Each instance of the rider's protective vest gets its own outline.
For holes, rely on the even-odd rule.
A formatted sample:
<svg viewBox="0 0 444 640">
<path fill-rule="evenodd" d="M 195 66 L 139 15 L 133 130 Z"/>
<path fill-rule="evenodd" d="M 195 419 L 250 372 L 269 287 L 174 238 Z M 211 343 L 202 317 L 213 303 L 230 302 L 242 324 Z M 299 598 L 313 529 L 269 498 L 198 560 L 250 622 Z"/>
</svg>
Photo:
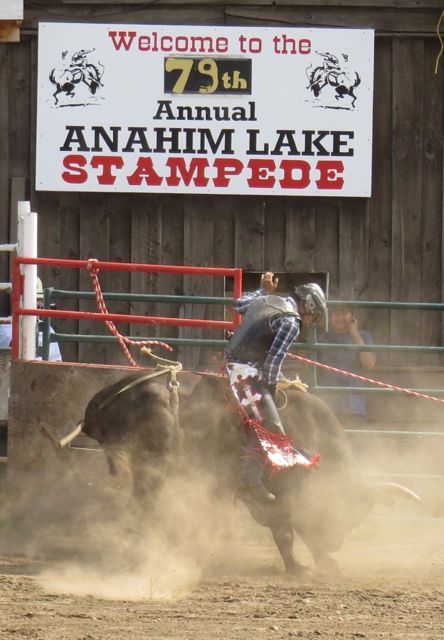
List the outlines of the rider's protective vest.
<svg viewBox="0 0 444 640">
<path fill-rule="evenodd" d="M 297 307 L 285 299 L 275 295 L 266 295 L 257 298 L 252 301 L 241 324 L 230 339 L 225 349 L 226 355 L 242 362 L 250 362 L 262 365 L 266 358 L 269 349 L 274 339 L 274 333 L 271 327 L 272 322 L 279 317 L 290 316 L 301 320 L 301 317 L 297 311 Z"/>
</svg>

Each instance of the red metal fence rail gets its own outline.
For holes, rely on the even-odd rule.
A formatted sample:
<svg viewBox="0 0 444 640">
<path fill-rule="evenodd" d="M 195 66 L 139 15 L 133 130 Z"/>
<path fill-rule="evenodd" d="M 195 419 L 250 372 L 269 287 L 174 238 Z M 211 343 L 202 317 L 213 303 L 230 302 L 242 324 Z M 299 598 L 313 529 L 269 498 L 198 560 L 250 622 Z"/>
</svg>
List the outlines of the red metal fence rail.
<svg viewBox="0 0 444 640">
<path fill-rule="evenodd" d="M 239 321 L 238 313 L 234 315 L 233 321 L 221 321 L 186 318 L 178 318 L 116 314 L 62 310 L 24 308 L 20 306 L 20 298 L 23 292 L 23 278 L 19 266 L 28 264 L 46 266 L 83 269 L 88 269 L 91 260 L 71 260 L 47 258 L 37 258 L 15 257 L 13 268 L 12 319 L 12 333 L 11 356 L 13 360 L 19 358 L 19 316 L 34 316 L 91 320 L 96 321 L 116 321 L 140 324 L 151 324 L 176 326 L 199 327 L 232 330 L 236 327 Z M 242 290 L 242 269 L 232 268 L 201 267 L 128 263 L 105 262 L 94 260 L 96 270 L 183 274 L 187 275 L 200 275 L 230 277 L 234 278 L 234 297 L 240 297 Z"/>
</svg>

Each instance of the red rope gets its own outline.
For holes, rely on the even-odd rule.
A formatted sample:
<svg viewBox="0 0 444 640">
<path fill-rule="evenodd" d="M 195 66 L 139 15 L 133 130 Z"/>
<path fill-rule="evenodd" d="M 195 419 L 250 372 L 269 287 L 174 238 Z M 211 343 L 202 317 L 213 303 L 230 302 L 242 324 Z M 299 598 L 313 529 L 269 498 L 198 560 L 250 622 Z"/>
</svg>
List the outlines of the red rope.
<svg viewBox="0 0 444 640">
<path fill-rule="evenodd" d="M 415 397 L 432 400 L 440 403 L 444 403 L 444 399 L 439 398 L 411 390 L 406 388 L 400 387 L 369 378 L 353 373 L 339 369 L 335 367 L 312 360 L 305 357 L 292 354 L 288 354 L 290 358 L 299 360 L 314 366 L 335 372 L 345 376 L 360 380 L 361 381 L 370 383 L 374 385 L 399 391 Z"/>
<path fill-rule="evenodd" d="M 113 335 L 117 338 L 122 349 L 132 366 L 139 366 L 133 358 L 126 344 L 141 346 L 149 345 L 154 346 L 160 346 L 170 351 L 173 350 L 171 346 L 159 341 L 153 340 L 141 341 L 133 340 L 121 334 L 113 322 L 106 320 L 105 324 Z M 99 261 L 96 259 L 89 259 L 87 263 L 87 269 L 92 279 L 94 289 L 99 310 L 104 314 L 109 314 L 103 295 L 98 277 L 99 269 L 97 265 Z"/>
</svg>

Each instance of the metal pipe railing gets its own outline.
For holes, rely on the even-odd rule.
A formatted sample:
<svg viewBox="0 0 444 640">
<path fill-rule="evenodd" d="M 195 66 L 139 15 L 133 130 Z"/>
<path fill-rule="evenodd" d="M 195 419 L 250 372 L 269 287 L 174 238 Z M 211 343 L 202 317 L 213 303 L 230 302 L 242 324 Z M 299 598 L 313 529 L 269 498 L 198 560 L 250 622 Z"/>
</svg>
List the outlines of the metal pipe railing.
<svg viewBox="0 0 444 640">
<path fill-rule="evenodd" d="M 346 306 L 350 308 L 365 308 L 376 309 L 399 310 L 405 310 L 409 309 L 414 310 L 427 310 L 444 311 L 444 303 L 429 303 L 407 302 L 394 302 L 372 301 L 352 301 L 328 300 L 328 306 L 333 308 Z"/>
<path fill-rule="evenodd" d="M 365 351 L 370 351 L 374 352 L 379 351 L 406 351 L 430 353 L 440 353 L 444 352 L 444 347 L 440 346 L 402 345 L 365 345 L 326 343 L 308 343 L 294 343 L 291 348 L 292 350 L 313 351 L 340 351 L 344 350 Z"/>
<path fill-rule="evenodd" d="M 371 394 L 378 393 L 404 395 L 405 391 L 402 389 L 385 388 L 375 387 L 352 387 L 316 386 L 316 392 L 325 393 L 335 392 L 341 394 L 354 394 L 367 393 Z M 444 389 L 437 389 L 409 388 L 410 391 L 417 393 L 436 396 L 439 395 L 444 395 Z"/>
<path fill-rule="evenodd" d="M 239 297 L 242 292 L 242 269 L 235 268 L 202 267 L 110 262 L 94 260 L 71 260 L 48 258 L 26 257 L 16 257 L 14 261 L 14 283 L 12 301 L 13 333 L 12 342 L 12 358 L 16 359 L 18 355 L 18 321 L 21 316 L 30 317 L 37 316 L 43 318 L 44 343 L 43 348 L 45 358 L 49 356 L 50 331 L 49 318 L 58 318 L 83 319 L 97 321 L 124 322 L 140 324 L 160 324 L 173 326 L 200 327 L 231 330 L 235 328 L 239 321 L 239 315 L 235 313 L 232 321 L 203 320 L 190 318 L 175 318 L 87 312 L 79 311 L 65 311 L 49 309 L 49 302 L 44 310 L 20 307 L 20 297 L 23 292 L 23 282 L 20 276 L 20 265 L 29 265 L 55 266 L 78 269 L 83 268 L 89 269 L 92 265 L 96 273 L 102 270 L 155 273 L 170 273 L 186 275 L 195 275 L 233 277 L 234 281 L 234 296 Z M 195 297 L 189 295 L 188 299 L 191 304 L 196 302 Z M 48 292 L 44 297 L 47 302 L 51 296 Z M 128 300 L 134 299 L 131 294 Z M 91 293 L 87 297 L 95 297 Z M 72 292 L 75 296 L 79 292 Z M 143 297 L 138 300 L 147 299 Z M 145 294 L 135 294 L 141 296 Z"/>
<path fill-rule="evenodd" d="M 195 296 L 173 295 L 149 294 L 115 293 L 109 292 L 102 294 L 106 300 L 127 301 L 134 301 L 174 303 L 215 304 L 232 305 L 234 298 L 230 297 Z M 328 300 L 328 306 L 333 308 L 347 305 L 349 308 L 375 308 L 391 310 L 434 310 L 444 312 L 444 303 L 424 303 L 402 302 L 364 301 L 352 301 Z M 93 292 L 72 291 L 48 288 L 51 299 L 71 298 L 84 299 L 94 299 L 95 296 Z M 356 345 L 344 345 L 354 347 Z"/>
<path fill-rule="evenodd" d="M 57 311 L 49 309 L 52 300 L 68 298 L 87 299 L 95 299 L 94 292 L 71 291 L 49 288 L 45 292 L 45 310 L 40 315 L 44 317 L 43 338 L 44 357 L 48 359 L 50 341 L 78 343 L 116 343 L 118 339 L 113 336 L 95 335 L 71 335 L 59 333 L 50 333 L 49 321 L 50 317 L 64 317 L 94 320 L 103 320 L 103 314 L 88 312 Z M 315 352 L 349 350 L 373 352 L 384 351 L 398 351 L 417 353 L 444 353 L 444 346 L 402 345 L 369 345 L 316 343 L 315 335 L 310 342 L 292 344 L 291 351 Z M 232 305 L 234 298 L 203 296 L 194 296 L 118 293 L 109 292 L 102 294 L 105 300 L 137 302 L 188 304 L 220 304 L 226 306 Z M 335 300 L 329 302 L 329 307 L 344 306 L 366 308 L 431 310 L 444 311 L 444 303 L 413 303 L 370 301 L 347 301 Z M 202 326 L 202 321 L 189 319 L 176 319 L 148 316 L 137 316 L 121 314 L 110 314 L 106 317 L 110 320 L 148 324 L 162 324 L 178 326 Z M 366 394 L 377 393 L 402 394 L 403 390 L 386 388 L 362 387 L 332 387 L 318 386 L 314 378 L 312 388 L 320 393 L 337 393 Z M 215 347 L 222 349 L 227 340 L 180 338 L 162 338 L 163 341 L 172 346 Z M 149 270 L 153 268 L 176 272 L 176 268 L 165 265 L 130 265 L 131 270 Z M 232 329 L 234 324 L 222 321 L 205 321 L 205 326 L 220 329 Z M 444 394 L 444 389 L 412 389 L 412 391 L 437 396 Z M 87 265 L 89 261 L 60 261 L 64 265 L 74 263 Z M 104 263 L 113 270 L 123 266 L 119 263 Z M 23 315 L 32 314 L 34 310 L 20 309 Z M 137 342 L 156 338 L 133 337 Z M 183 267 L 187 271 L 195 272 L 196 267 Z M 215 270 L 209 267 L 209 273 L 214 274 Z M 216 270 L 218 275 L 223 270 Z"/>
<path fill-rule="evenodd" d="M 309 351 L 338 350 L 350 348 L 354 348 L 365 351 L 415 351 L 434 353 L 444 352 L 444 347 L 429 347 L 402 345 L 371 345 L 366 346 L 329 344 L 325 343 L 294 343 L 291 347 L 291 351 Z M 95 334 L 82 335 L 80 334 L 75 335 L 59 333 L 54 333 L 50 335 L 50 342 L 60 341 L 63 342 L 101 342 L 108 341 L 113 342 L 117 340 L 112 336 L 106 336 Z M 175 344 L 179 346 L 219 346 L 223 347 L 227 342 L 227 340 L 201 339 L 187 339 L 175 338 Z M 131 337 L 135 340 L 158 340 L 160 337 Z M 167 342 L 167 339 L 162 337 L 162 341 Z M 223 322 L 221 321 L 208 321 L 211 322 Z M 217 328 L 228 328 L 226 326 Z M 139 316 L 130 316 L 133 318 Z"/>
<path fill-rule="evenodd" d="M 434 353 L 444 353 L 444 346 L 402 345 L 366 345 L 322 343 L 311 342 L 307 343 L 293 343 L 291 351 L 306 351 L 315 352 L 345 350 L 377 352 L 382 351 Z M 220 304 L 227 306 L 232 305 L 234 298 L 203 296 L 190 296 L 172 295 L 119 293 L 110 292 L 102 294 L 106 300 L 161 303 L 191 304 Z M 413 303 L 370 301 L 348 301 L 334 300 L 329 302 L 329 306 L 369 307 L 391 309 L 444 310 L 444 303 Z M 46 317 L 44 331 L 44 350 L 49 352 L 49 342 L 57 340 L 61 342 L 117 342 L 113 336 L 88 335 L 70 336 L 63 334 L 49 334 L 49 318 Z M 94 299 L 94 292 L 71 291 L 49 288 L 45 292 L 45 307 L 49 307 L 51 300 L 67 298 L 88 299 Z M 169 338 L 163 341 L 175 346 L 215 346 L 223 348 L 226 340 Z M 342 393 L 344 388 L 327 387 L 329 392 L 336 388 Z M 354 389 L 368 392 L 369 388 L 358 388 Z M 326 389 L 315 384 L 316 388 L 320 391 Z M 147 340 L 156 338 L 139 338 Z M 384 392 L 391 391 L 385 388 Z"/>
<path fill-rule="evenodd" d="M 151 337 L 131 336 L 131 340 L 143 342 L 141 341 L 159 340 L 171 346 L 178 346 L 219 347 L 223 349 L 227 340 L 207 339 L 180 338 L 162 337 Z M 72 334 L 64 334 L 55 332 L 49 335 L 49 342 L 56 342 L 79 343 L 117 343 L 118 339 L 114 336 L 110 335 Z"/>
<path fill-rule="evenodd" d="M 222 329 L 233 329 L 233 323 L 228 321 L 206 320 L 202 320 L 191 318 L 177 318 L 153 316 L 143 316 L 127 314 L 119 314 L 82 311 L 46 309 L 26 308 L 21 307 L 18 311 L 19 315 L 28 316 L 36 316 L 52 318 L 80 319 L 103 322 L 105 321 L 141 324 L 156 324 L 174 326 L 197 327 L 202 327 Z"/>
<path fill-rule="evenodd" d="M 170 303 L 183 304 L 187 303 L 196 304 L 221 304 L 227 306 L 233 305 L 233 298 L 229 297 L 196 296 L 176 295 L 146 294 L 119 293 L 102 293 L 105 300 L 138 302 L 165 303 Z M 66 298 L 87 299 L 91 299 L 95 300 L 95 296 L 94 292 L 80 292 L 63 290 L 48 288 L 49 296 L 49 300 Z"/>
<path fill-rule="evenodd" d="M 243 270 L 236 268 L 201 267 L 178 265 L 144 264 L 146 263 L 130 263 L 103 261 L 95 260 L 94 264 L 97 270 L 125 271 L 132 272 L 159 273 L 167 273 L 187 275 L 231 276 L 238 282 Z M 35 258 L 21 257 L 16 259 L 19 264 L 25 264 L 47 266 L 56 266 L 80 269 L 84 268 L 87 269 L 92 260 L 57 259 L 55 258 Z"/>
</svg>

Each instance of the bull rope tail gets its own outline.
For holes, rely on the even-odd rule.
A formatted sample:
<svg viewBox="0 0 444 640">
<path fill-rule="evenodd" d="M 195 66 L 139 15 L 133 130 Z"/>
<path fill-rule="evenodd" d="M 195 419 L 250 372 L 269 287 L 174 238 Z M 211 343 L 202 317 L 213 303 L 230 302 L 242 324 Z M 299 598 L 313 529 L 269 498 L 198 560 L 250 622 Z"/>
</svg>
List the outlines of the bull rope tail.
<svg viewBox="0 0 444 640">
<path fill-rule="evenodd" d="M 436 29 L 437 36 L 440 42 L 441 47 L 436 59 L 434 71 L 435 75 L 439 74 L 438 73 L 439 66 L 441 57 L 442 57 L 444 50 L 444 43 L 441 34 L 441 23 L 442 21 L 444 25 L 444 9 L 443 9 L 437 24 Z"/>
<path fill-rule="evenodd" d="M 127 346 L 128 345 L 155 345 L 160 346 L 172 352 L 172 347 L 164 342 L 153 340 L 139 341 L 141 340 L 133 340 L 121 334 L 113 322 L 106 320 L 105 324 L 112 334 L 117 338 L 123 352 L 132 366 L 139 366 L 133 358 Z M 89 259 L 87 263 L 87 270 L 92 279 L 97 305 L 102 314 L 109 314 L 103 295 L 98 277 L 99 268 L 97 259 Z"/>
<path fill-rule="evenodd" d="M 287 393 L 286 395 L 285 391 L 289 389 L 295 389 L 305 393 L 308 389 L 308 385 L 303 382 L 297 374 L 295 379 L 291 380 L 284 378 L 279 379 L 277 385 L 277 393 L 280 394 L 283 398 L 282 404 L 276 407 L 278 410 L 282 410 L 286 408 L 288 403 Z"/>
<path fill-rule="evenodd" d="M 153 359 L 156 363 L 156 367 L 169 374 L 168 388 L 170 392 L 169 406 L 173 414 L 177 439 L 177 456 L 181 455 L 183 451 L 183 431 L 180 424 L 179 411 L 179 395 L 178 391 L 180 384 L 177 379 L 177 375 L 183 368 L 182 363 L 163 358 L 153 353 L 151 348 L 143 346 L 140 351 Z"/>
</svg>

